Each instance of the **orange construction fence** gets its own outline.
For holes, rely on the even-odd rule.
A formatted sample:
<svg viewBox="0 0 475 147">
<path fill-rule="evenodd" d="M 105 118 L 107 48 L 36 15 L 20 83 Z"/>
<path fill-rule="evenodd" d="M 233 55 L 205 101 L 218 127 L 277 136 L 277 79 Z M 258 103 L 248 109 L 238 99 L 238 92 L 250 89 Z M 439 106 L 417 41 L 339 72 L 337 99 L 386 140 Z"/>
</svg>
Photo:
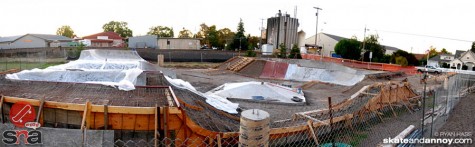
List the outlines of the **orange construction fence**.
<svg viewBox="0 0 475 147">
<path fill-rule="evenodd" d="M 399 65 L 393 64 L 379 63 L 369 62 L 365 62 L 354 60 L 338 58 L 329 57 L 311 54 L 301 54 L 303 59 L 313 60 L 326 62 L 330 62 L 334 63 L 341 64 L 348 67 L 373 70 L 378 70 L 396 72 L 404 72 L 407 74 L 417 74 L 415 66 L 406 66 L 404 67 Z"/>
</svg>

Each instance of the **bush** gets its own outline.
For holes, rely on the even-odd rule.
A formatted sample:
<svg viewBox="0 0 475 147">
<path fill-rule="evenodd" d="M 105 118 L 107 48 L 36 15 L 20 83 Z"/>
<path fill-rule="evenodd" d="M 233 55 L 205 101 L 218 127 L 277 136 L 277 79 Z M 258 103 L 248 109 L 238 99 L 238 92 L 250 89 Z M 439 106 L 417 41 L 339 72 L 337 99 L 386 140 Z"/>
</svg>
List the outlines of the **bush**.
<svg viewBox="0 0 475 147">
<path fill-rule="evenodd" d="M 442 66 L 444 68 L 449 68 L 450 67 L 449 64 L 445 63 L 443 63 Z"/>
<path fill-rule="evenodd" d="M 72 49 L 69 49 L 68 54 L 68 55 L 67 59 L 69 60 L 73 60 L 78 59 L 80 55 L 82 50 L 84 50 L 84 46 L 86 46 L 82 43 L 79 43 L 78 47 L 77 45 L 76 48 Z"/>
<path fill-rule="evenodd" d="M 403 66 L 407 66 L 408 64 L 408 62 L 406 58 L 401 56 L 395 58 L 396 62 L 396 64 Z"/>
<path fill-rule="evenodd" d="M 279 45 L 280 51 L 279 57 L 282 58 L 286 58 L 287 57 L 286 53 L 287 49 L 285 45 L 282 43 Z"/>
<path fill-rule="evenodd" d="M 462 70 L 467 70 L 468 68 L 468 66 L 467 65 L 463 65 L 462 68 Z"/>
<path fill-rule="evenodd" d="M 298 47 L 295 43 L 292 48 L 288 57 L 291 58 L 298 59 L 302 59 L 299 48 Z"/>
<path fill-rule="evenodd" d="M 257 53 L 252 49 L 248 49 L 245 54 L 246 57 L 256 57 Z"/>
</svg>

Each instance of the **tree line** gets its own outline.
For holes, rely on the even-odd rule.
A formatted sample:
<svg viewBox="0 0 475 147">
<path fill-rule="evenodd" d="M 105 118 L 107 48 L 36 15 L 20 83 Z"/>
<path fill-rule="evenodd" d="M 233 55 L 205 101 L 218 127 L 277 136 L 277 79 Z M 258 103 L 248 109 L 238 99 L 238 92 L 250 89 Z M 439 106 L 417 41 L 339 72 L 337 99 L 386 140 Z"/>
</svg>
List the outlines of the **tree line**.
<svg viewBox="0 0 475 147">
<path fill-rule="evenodd" d="M 370 52 L 372 52 L 372 62 L 387 63 L 397 64 L 403 66 L 409 66 L 407 65 L 415 66 L 427 64 L 426 62 L 426 58 L 420 60 L 420 61 L 416 58 L 414 54 L 407 52 L 403 50 L 398 50 L 394 52 L 390 55 L 385 55 L 386 49 L 382 44 L 381 46 L 378 40 L 379 36 L 377 35 L 370 35 L 364 39 L 364 46 L 362 42 L 358 41 L 356 37 L 353 37 L 349 39 L 345 39 L 341 40 L 336 44 L 334 49 L 336 54 L 341 55 L 342 58 L 356 60 L 364 61 L 368 62 L 370 59 Z M 431 58 L 440 54 L 452 54 L 446 50 L 448 49 L 442 48 L 439 52 L 435 47 L 431 46 L 428 50 L 429 52 L 424 55 Z M 472 46 L 475 48 L 475 41 Z"/>
<path fill-rule="evenodd" d="M 214 47 L 219 49 L 238 50 L 252 50 L 257 47 L 257 42 L 259 44 L 260 38 L 256 36 L 252 36 L 249 34 L 245 34 L 244 24 L 241 18 L 235 32 L 228 28 L 223 28 L 219 29 L 214 25 L 208 25 L 204 23 L 200 24 L 200 29 L 195 35 L 189 30 L 183 27 L 178 33 L 178 38 L 200 38 L 201 44 L 205 47 L 210 48 Z M 118 21 L 110 21 L 102 26 L 104 32 L 108 32 L 111 31 L 117 33 L 124 38 L 133 37 L 133 32 L 128 26 L 128 22 Z M 172 27 L 158 25 L 150 27 L 146 35 L 154 35 L 165 38 L 170 37 L 175 37 L 175 33 Z M 76 35 L 71 27 L 67 25 L 64 25 L 57 29 L 56 34 L 72 38 L 76 37 Z"/>
</svg>

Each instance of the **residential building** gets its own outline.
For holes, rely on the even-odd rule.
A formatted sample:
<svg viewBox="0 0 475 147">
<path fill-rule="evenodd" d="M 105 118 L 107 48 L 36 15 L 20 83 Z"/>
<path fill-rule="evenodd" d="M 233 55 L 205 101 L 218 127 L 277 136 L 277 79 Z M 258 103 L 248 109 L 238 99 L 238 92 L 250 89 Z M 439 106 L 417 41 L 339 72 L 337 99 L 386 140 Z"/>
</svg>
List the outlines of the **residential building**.
<svg viewBox="0 0 475 147">
<path fill-rule="evenodd" d="M 282 43 L 287 47 L 288 51 L 291 49 L 294 44 L 298 45 L 298 31 L 299 23 L 297 18 L 293 18 L 288 14 L 281 15 L 280 10 L 276 17 L 272 17 L 267 19 L 267 23 L 266 42 L 268 44 L 272 44 L 274 49 L 278 48 L 281 43 Z"/>
<path fill-rule="evenodd" d="M 474 53 L 471 51 L 470 50 L 464 51 L 457 50 L 453 60 L 449 62 L 450 66 L 450 68 L 462 69 L 462 68 L 464 65 L 468 67 L 468 70 L 475 70 L 475 53 Z"/>
<path fill-rule="evenodd" d="M 344 37 L 343 37 L 326 33 L 318 33 L 317 36 L 317 46 L 322 49 L 323 56 L 331 56 L 335 53 L 334 49 L 336 45 L 339 41 L 345 39 L 349 39 Z M 310 47 L 308 46 L 312 47 L 315 46 L 315 35 L 314 35 L 306 39 L 305 40 L 305 46 Z M 385 54 L 390 55 L 400 49 L 391 46 L 381 45 L 386 49 Z"/>
<path fill-rule="evenodd" d="M 87 46 L 94 47 L 123 47 L 125 46 L 124 42 L 124 38 L 123 38 L 118 34 L 114 32 L 103 32 L 83 37 L 82 36 L 82 40 L 79 41 L 83 43 Z"/>
<path fill-rule="evenodd" d="M 445 63 L 448 64 L 453 60 L 455 59 L 455 56 L 450 54 L 440 54 L 438 55 L 433 57 L 428 60 L 428 65 L 430 65 L 436 67 L 443 67 L 441 66 Z"/>
<path fill-rule="evenodd" d="M 74 41 L 70 38 L 63 36 L 58 35 L 42 34 L 26 34 L 24 35 L 14 36 L 4 37 L 0 37 L 0 49 L 5 49 L 26 48 L 36 48 L 55 47 L 68 47 L 68 43 Z"/>
</svg>

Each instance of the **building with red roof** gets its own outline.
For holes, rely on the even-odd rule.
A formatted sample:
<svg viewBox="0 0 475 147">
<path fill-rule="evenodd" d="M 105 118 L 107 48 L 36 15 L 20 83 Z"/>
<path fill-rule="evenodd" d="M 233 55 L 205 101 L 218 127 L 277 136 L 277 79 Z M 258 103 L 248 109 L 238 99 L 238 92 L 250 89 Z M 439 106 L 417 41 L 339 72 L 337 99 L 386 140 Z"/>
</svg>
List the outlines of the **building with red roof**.
<svg viewBox="0 0 475 147">
<path fill-rule="evenodd" d="M 123 47 L 125 46 L 124 39 L 118 34 L 114 32 L 102 32 L 100 33 L 99 33 L 87 36 L 82 37 L 82 38 L 81 42 L 85 44 L 87 45 L 85 46 L 96 47 Z"/>
</svg>

